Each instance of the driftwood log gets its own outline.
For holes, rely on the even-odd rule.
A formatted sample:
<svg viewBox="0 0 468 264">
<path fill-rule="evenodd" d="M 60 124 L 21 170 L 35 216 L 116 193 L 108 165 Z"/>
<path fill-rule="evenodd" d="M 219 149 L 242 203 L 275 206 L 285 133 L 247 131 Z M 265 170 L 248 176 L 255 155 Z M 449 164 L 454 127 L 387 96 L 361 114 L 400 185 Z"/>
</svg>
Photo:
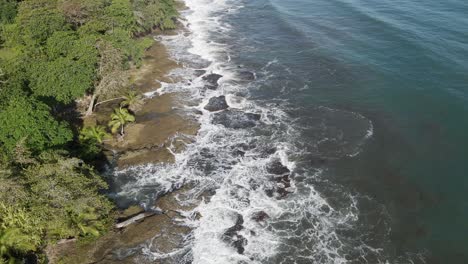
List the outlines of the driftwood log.
<svg viewBox="0 0 468 264">
<path fill-rule="evenodd" d="M 141 213 L 129 219 L 122 222 L 116 224 L 115 226 L 117 229 L 121 229 L 127 227 L 127 226 L 139 221 L 141 221 L 146 218 L 152 216 L 156 214 L 155 212 L 143 212 L 145 213 Z"/>
</svg>

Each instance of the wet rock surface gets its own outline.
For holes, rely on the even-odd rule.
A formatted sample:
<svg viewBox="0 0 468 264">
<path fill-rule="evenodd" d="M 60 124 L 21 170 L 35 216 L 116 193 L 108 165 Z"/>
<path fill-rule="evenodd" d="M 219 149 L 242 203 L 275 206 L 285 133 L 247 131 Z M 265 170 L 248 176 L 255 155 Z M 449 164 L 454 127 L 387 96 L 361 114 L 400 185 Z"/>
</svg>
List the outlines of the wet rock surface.
<svg viewBox="0 0 468 264">
<path fill-rule="evenodd" d="M 195 76 L 198 77 L 199 77 L 205 74 L 206 72 L 206 70 L 198 69 L 194 71 Z"/>
<path fill-rule="evenodd" d="M 202 171 L 207 174 L 208 174 L 215 170 L 216 166 L 215 162 L 216 162 L 214 154 L 210 152 L 211 151 L 207 148 L 202 148 L 199 152 L 197 156 L 192 159 L 188 162 L 189 165 L 198 170 Z"/>
<path fill-rule="evenodd" d="M 241 235 L 238 233 L 244 228 L 243 226 L 244 220 L 242 215 L 238 214 L 237 217 L 235 225 L 227 229 L 223 235 L 223 240 L 235 248 L 239 254 L 243 254 L 245 250 L 245 245 L 247 245 L 247 240 Z"/>
<path fill-rule="evenodd" d="M 289 174 L 284 175 L 280 176 L 275 176 L 273 180 L 274 184 L 273 186 L 269 186 L 264 190 L 266 195 L 269 197 L 274 197 L 278 199 L 280 199 L 284 198 L 289 194 L 293 192 L 290 187 L 291 187 L 291 179 Z"/>
<path fill-rule="evenodd" d="M 320 210 L 323 212 L 328 214 L 330 211 L 331 210 L 329 206 L 325 204 L 321 206 Z"/>
<path fill-rule="evenodd" d="M 259 114 L 249 113 L 244 112 L 239 110 L 225 110 L 215 114 L 211 122 L 215 124 L 220 124 L 228 128 L 236 129 L 249 128 L 256 126 L 261 117 Z"/>
<path fill-rule="evenodd" d="M 118 214 L 116 218 L 116 221 L 119 222 L 123 222 L 127 220 L 140 214 L 145 212 L 144 208 L 134 205 L 135 206 L 131 206 L 126 209 Z"/>
<path fill-rule="evenodd" d="M 252 219 L 257 222 L 262 222 L 268 219 L 269 217 L 269 216 L 266 212 L 262 211 L 258 211 L 260 212 L 257 212 L 252 215 Z"/>
<path fill-rule="evenodd" d="M 276 190 L 279 196 L 279 198 L 283 198 L 289 194 L 291 192 L 289 188 L 291 187 L 291 180 L 289 175 L 285 175 L 283 176 L 274 178 L 277 184 L 277 188 Z"/>
<path fill-rule="evenodd" d="M 223 77 L 222 75 L 212 73 L 202 77 L 202 78 L 206 83 L 205 87 L 208 89 L 215 90 L 217 89 L 219 85 L 218 83 L 219 79 Z"/>
<path fill-rule="evenodd" d="M 276 160 L 272 162 L 267 166 L 267 172 L 271 174 L 280 175 L 282 175 L 290 173 L 290 170 L 285 166 L 278 160 Z"/>
<path fill-rule="evenodd" d="M 267 172 L 274 175 L 273 180 L 275 185 L 265 189 L 265 193 L 270 197 L 275 197 L 279 199 L 283 198 L 292 192 L 290 186 L 291 188 L 291 179 L 290 177 L 291 171 L 278 160 L 275 160 L 268 164 L 266 168 Z"/>
<path fill-rule="evenodd" d="M 208 103 L 204 108 L 204 109 L 212 112 L 217 111 L 224 110 L 228 108 L 229 108 L 229 106 L 226 101 L 226 99 L 224 95 L 216 97 L 214 97 L 210 98 Z"/>
</svg>

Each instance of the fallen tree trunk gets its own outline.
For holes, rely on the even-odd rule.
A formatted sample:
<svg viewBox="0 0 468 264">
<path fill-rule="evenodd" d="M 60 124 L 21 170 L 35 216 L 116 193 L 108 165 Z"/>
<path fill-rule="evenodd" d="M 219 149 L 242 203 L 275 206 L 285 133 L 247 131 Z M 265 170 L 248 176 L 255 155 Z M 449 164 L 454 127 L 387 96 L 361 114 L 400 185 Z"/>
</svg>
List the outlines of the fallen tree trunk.
<svg viewBox="0 0 468 264">
<path fill-rule="evenodd" d="M 118 229 L 121 229 L 126 227 L 132 224 L 142 220 L 148 217 L 152 216 L 156 214 L 155 212 L 143 212 L 145 213 L 141 213 L 127 220 L 120 223 L 118 223 L 114 226 Z"/>
</svg>

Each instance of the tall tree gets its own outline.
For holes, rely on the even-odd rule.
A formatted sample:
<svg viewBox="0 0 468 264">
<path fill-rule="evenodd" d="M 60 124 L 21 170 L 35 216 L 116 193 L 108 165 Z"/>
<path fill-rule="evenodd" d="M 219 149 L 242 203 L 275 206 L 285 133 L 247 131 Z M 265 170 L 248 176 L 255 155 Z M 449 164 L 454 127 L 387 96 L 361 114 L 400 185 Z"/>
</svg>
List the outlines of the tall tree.
<svg viewBox="0 0 468 264">
<path fill-rule="evenodd" d="M 51 115 L 48 106 L 34 99 L 25 97 L 15 96 L 2 106 L 4 108 L 0 112 L 0 147 L 7 153 L 12 153 L 18 142 L 25 139 L 25 145 L 34 151 L 38 151 L 63 145 L 72 139 L 72 133 L 69 127 L 66 123 L 56 121 Z"/>
<path fill-rule="evenodd" d="M 38 96 L 42 96 L 51 97 L 60 102 L 69 103 L 73 100 L 84 95 L 87 90 L 91 89 L 96 77 L 96 67 L 98 60 L 98 53 L 95 46 L 95 40 L 92 38 L 80 38 L 71 32 L 57 31 L 48 40 L 46 45 L 47 57 L 36 61 L 30 68 L 31 83 L 30 84 L 31 90 Z"/>
<path fill-rule="evenodd" d="M 112 0 L 111 3 L 105 10 L 106 17 L 112 26 L 112 31 L 116 28 L 121 28 L 125 30 L 130 34 L 134 28 L 135 24 L 135 19 L 130 1 L 131 0 Z"/>
<path fill-rule="evenodd" d="M 44 44 L 47 39 L 56 31 L 65 30 L 67 26 L 65 18 L 56 8 L 57 0 L 26 0 L 21 2 L 20 1 L 18 12 L 16 19 L 17 29 L 21 37 L 22 43 L 18 43 L 30 46 L 36 46 Z"/>
</svg>

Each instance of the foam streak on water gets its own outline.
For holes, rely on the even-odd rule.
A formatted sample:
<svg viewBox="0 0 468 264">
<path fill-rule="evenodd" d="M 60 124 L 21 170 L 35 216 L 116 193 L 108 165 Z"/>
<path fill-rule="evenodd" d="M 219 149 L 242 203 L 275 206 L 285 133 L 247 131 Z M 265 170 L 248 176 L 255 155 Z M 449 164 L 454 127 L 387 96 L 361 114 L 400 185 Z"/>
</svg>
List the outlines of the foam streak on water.
<svg viewBox="0 0 468 264">
<path fill-rule="evenodd" d="M 358 202 L 354 195 L 331 183 L 321 177 L 327 169 L 324 165 L 310 165 L 310 159 L 319 157 L 330 160 L 357 155 L 365 141 L 372 136 L 372 123 L 360 114 L 320 107 L 315 108 L 305 117 L 285 102 L 280 104 L 265 101 L 257 102 L 249 98 L 249 88 L 262 81 L 261 77 L 249 84 L 237 78 L 239 72 L 237 65 L 232 65 L 229 45 L 220 41 L 231 29 L 224 18 L 243 9 L 241 1 L 216 0 L 185 0 L 188 10 L 183 12 L 183 21 L 190 33 L 160 38 L 168 47 L 173 58 L 186 66 L 171 73 L 184 80 L 174 84 L 164 83 L 161 89 L 147 96 L 165 93 L 178 92 L 199 105 L 187 108 L 187 112 L 197 109 L 203 114 L 194 116 L 201 125 L 199 132 L 183 152 L 175 154 L 175 163 L 140 166 L 117 172 L 115 177 L 126 178 L 117 196 L 137 201 L 149 207 L 157 196 L 186 184 L 194 186 L 180 202 L 191 203 L 204 194 L 206 198 L 192 211 L 183 213 L 188 217 L 185 224 L 193 228 L 184 248 L 169 254 L 153 252 L 147 248 L 143 250 L 147 257 L 154 259 L 172 258 L 175 263 L 217 264 L 240 263 L 346 263 L 350 260 L 367 259 L 374 263 L 385 263 L 385 257 L 380 248 L 366 244 L 361 234 L 352 233 L 359 219 Z M 235 129 L 212 123 L 213 114 L 203 109 L 210 97 L 225 94 L 229 105 L 244 112 L 260 114 L 261 118 L 255 127 Z M 216 90 L 205 89 L 203 78 L 195 76 L 195 70 L 202 68 L 209 73 L 221 74 L 220 87 Z M 286 166 L 289 172 L 283 171 L 280 177 L 271 171 L 272 164 Z M 321 183 L 321 190 L 326 190 L 327 195 L 315 188 L 315 183 Z M 252 71 L 268 71 L 270 64 L 261 69 L 248 69 Z M 334 204 L 328 203 L 326 197 L 334 196 Z"/>
</svg>

